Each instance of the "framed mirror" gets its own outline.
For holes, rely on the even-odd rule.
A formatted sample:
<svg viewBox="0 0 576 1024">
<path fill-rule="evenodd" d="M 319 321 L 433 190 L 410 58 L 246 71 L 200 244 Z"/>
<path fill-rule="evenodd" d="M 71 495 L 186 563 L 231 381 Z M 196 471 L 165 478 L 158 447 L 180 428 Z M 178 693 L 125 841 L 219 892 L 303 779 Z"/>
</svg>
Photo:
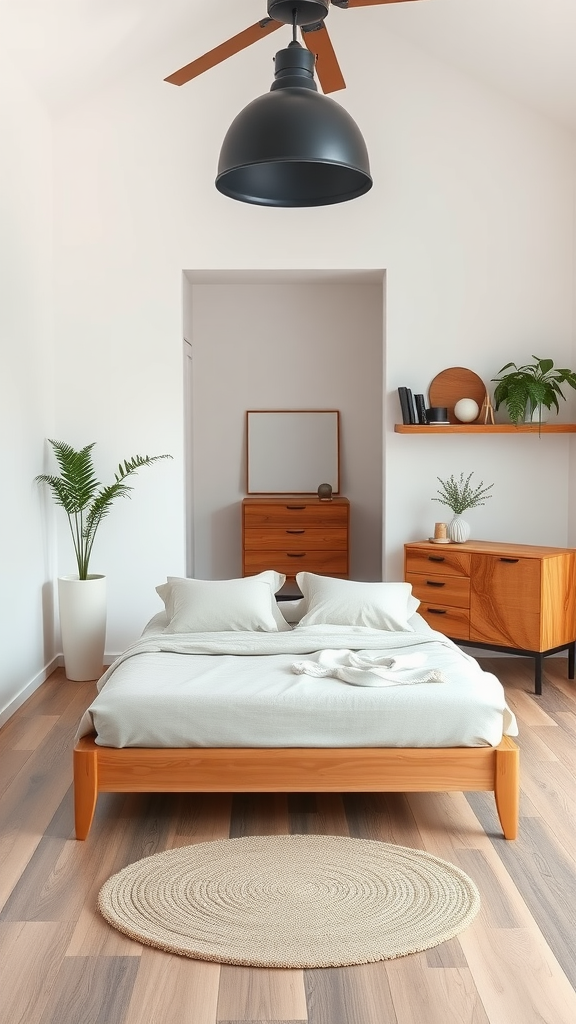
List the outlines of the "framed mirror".
<svg viewBox="0 0 576 1024">
<path fill-rule="evenodd" d="M 248 410 L 247 415 L 247 494 L 316 493 L 320 483 L 329 483 L 335 495 L 340 489 L 339 410 Z"/>
</svg>

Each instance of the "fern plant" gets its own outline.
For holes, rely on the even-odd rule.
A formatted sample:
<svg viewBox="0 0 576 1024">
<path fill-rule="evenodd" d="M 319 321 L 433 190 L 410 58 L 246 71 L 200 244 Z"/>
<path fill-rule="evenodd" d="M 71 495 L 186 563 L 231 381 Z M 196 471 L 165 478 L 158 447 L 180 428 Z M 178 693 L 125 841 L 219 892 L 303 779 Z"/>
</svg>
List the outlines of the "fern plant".
<svg viewBox="0 0 576 1024">
<path fill-rule="evenodd" d="M 441 486 L 437 493 L 441 496 L 430 499 L 439 502 L 449 507 L 455 515 L 460 515 L 469 508 L 483 505 L 492 495 L 488 493 L 494 485 L 490 484 L 485 487 L 483 480 L 475 489 L 470 482 L 474 473 L 470 473 L 465 479 L 463 472 L 457 481 L 453 474 L 446 480 L 437 477 Z"/>
<path fill-rule="evenodd" d="M 501 376 L 491 379 L 497 383 L 494 393 L 495 410 L 505 403 L 511 421 L 516 425 L 524 420 L 527 414 L 531 416 L 537 409 L 539 412 L 538 421 L 541 426 L 542 419 L 541 413 L 543 406 L 549 410 L 554 406 L 557 413 L 559 409 L 558 398 L 566 399 L 559 385 L 565 383 L 576 390 L 576 373 L 566 368 L 555 368 L 552 359 L 543 359 L 533 355 L 534 363 L 518 367 L 515 363 L 509 362 L 499 372 Z"/>
<path fill-rule="evenodd" d="M 148 466 L 161 459 L 172 458 L 172 455 L 144 456 L 137 455 L 119 464 L 114 483 L 104 486 L 96 477 L 92 457 L 94 442 L 77 451 L 65 442 L 49 439 L 61 472 L 60 476 L 41 474 L 35 478 L 37 482 L 48 485 L 56 504 L 64 508 L 67 516 L 75 552 L 79 580 L 88 579 L 89 562 L 96 534 L 101 523 L 111 510 L 112 503 L 119 497 L 130 497 L 131 488 L 125 480 L 143 467 Z"/>
</svg>

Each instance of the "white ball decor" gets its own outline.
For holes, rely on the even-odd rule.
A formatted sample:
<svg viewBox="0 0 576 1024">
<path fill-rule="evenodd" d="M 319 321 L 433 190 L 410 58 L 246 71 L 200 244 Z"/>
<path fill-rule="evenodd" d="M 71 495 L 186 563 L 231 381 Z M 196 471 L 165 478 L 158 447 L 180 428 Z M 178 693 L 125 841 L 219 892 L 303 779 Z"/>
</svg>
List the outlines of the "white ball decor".
<svg viewBox="0 0 576 1024">
<path fill-rule="evenodd" d="M 462 398 L 454 405 L 454 416 L 460 421 L 466 423 L 475 421 L 479 414 L 479 406 L 475 400 L 468 398 Z"/>
</svg>

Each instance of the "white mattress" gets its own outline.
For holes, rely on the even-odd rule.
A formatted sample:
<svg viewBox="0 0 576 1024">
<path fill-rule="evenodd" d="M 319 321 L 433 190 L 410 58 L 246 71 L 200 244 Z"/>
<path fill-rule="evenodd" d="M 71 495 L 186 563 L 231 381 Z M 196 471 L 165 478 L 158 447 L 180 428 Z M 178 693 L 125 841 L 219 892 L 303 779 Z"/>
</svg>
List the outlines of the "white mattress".
<svg viewBox="0 0 576 1024">
<path fill-rule="evenodd" d="M 299 627 L 285 634 L 187 634 L 173 638 L 161 634 L 162 616 L 155 616 L 138 643 L 105 672 L 98 695 L 82 719 L 78 736 L 95 731 L 97 744 L 114 747 L 440 747 L 498 745 L 503 734 L 517 735 L 516 721 L 506 705 L 503 687 L 494 675 L 483 672 L 477 662 L 415 615 L 411 621 L 415 633 L 391 633 L 360 627 Z M 292 667 L 300 655 L 324 649 L 385 650 L 387 655 L 424 652 L 427 666 L 441 670 L 443 682 L 368 688 L 352 685 L 332 677 L 316 678 L 295 673 Z M 184 653 L 168 650 L 174 640 Z"/>
</svg>

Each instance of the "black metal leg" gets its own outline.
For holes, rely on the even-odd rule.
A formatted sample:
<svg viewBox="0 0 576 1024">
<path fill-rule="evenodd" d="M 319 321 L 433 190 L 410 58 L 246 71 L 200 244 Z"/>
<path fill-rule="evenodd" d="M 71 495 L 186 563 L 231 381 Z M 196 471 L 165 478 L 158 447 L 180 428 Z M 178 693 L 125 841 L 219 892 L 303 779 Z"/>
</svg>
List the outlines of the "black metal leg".
<svg viewBox="0 0 576 1024">
<path fill-rule="evenodd" d="M 568 678 L 573 679 L 575 678 L 575 667 L 576 645 L 576 640 L 568 646 Z"/>
<path fill-rule="evenodd" d="M 535 695 L 542 695 L 542 681 L 543 659 L 543 653 L 534 653 L 535 665 Z"/>
</svg>

